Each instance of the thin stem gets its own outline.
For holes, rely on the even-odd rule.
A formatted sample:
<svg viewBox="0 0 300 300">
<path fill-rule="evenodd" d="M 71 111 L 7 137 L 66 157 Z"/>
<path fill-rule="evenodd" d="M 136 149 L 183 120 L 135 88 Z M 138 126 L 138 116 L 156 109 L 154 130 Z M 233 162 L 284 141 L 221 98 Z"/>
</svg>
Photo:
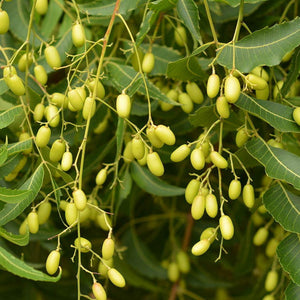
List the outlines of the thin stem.
<svg viewBox="0 0 300 300">
<path fill-rule="evenodd" d="M 213 22 L 210 11 L 209 6 L 207 0 L 203 0 L 207 16 L 209 22 L 213 37 L 215 45 L 218 46 L 218 41 L 216 32 Z"/>
</svg>

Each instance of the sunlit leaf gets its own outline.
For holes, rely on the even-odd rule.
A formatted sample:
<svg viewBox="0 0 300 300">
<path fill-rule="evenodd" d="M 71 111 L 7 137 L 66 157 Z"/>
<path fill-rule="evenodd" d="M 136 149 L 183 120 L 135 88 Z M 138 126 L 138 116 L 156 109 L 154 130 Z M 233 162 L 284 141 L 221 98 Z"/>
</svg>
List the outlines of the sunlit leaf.
<svg viewBox="0 0 300 300">
<path fill-rule="evenodd" d="M 23 108 L 20 106 L 14 106 L 4 111 L 0 111 L 0 129 L 4 128 L 8 126 L 12 123 L 14 122 L 16 116 L 22 113 L 23 112 Z"/>
<path fill-rule="evenodd" d="M 20 246 L 24 246 L 28 244 L 29 242 L 29 231 L 27 230 L 26 234 L 22 235 L 12 234 L 14 233 L 9 232 L 3 228 L 1 226 L 0 228 L 0 236 L 5 239 L 12 243 L 13 243 Z"/>
<path fill-rule="evenodd" d="M 27 198 L 31 192 L 30 190 L 14 190 L 0 187 L 0 201 L 2 201 L 8 203 L 15 203 L 23 200 Z"/>
</svg>

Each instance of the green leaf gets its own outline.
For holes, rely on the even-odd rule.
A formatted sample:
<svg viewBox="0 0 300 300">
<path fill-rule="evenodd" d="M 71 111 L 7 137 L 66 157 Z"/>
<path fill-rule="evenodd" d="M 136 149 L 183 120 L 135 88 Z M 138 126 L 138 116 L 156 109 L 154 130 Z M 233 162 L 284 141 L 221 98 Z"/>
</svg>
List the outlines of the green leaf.
<svg viewBox="0 0 300 300">
<path fill-rule="evenodd" d="M 199 19 L 200 21 L 199 15 L 198 8 L 196 4 L 193 0 L 178 0 L 177 5 L 177 11 L 180 18 L 183 22 L 184 24 L 189 30 L 192 36 L 197 42 L 201 43 L 202 41 L 200 33 Z"/>
<path fill-rule="evenodd" d="M 297 125 L 292 116 L 293 110 L 290 106 L 284 105 L 270 101 L 254 99 L 248 95 L 242 93 L 239 98 L 235 105 L 240 108 L 243 109 L 257 117 L 263 120 L 269 124 L 273 127 L 283 132 L 300 132 L 300 127 Z"/>
<path fill-rule="evenodd" d="M 155 195 L 165 197 L 184 195 L 185 189 L 180 187 L 174 186 L 167 183 L 158 178 L 154 175 L 145 167 L 141 167 L 138 163 L 132 161 L 131 166 L 131 174 L 133 179 L 140 188 L 149 193 Z"/>
<path fill-rule="evenodd" d="M 9 89 L 4 80 L 5 79 L 1 79 L 0 82 L 0 95 L 1 95 L 8 91 Z"/>
<path fill-rule="evenodd" d="M 157 0 L 149 3 L 149 8 L 157 12 L 166 11 L 172 9 L 176 4 L 178 0 Z"/>
<path fill-rule="evenodd" d="M 19 215 L 30 205 L 37 195 L 41 187 L 43 182 L 44 174 L 43 166 L 41 163 L 32 175 L 19 189 L 22 190 L 29 190 L 32 192 L 25 199 L 15 204 L 13 203 L 9 203 L 5 204 L 3 208 L 0 212 L 0 226 L 5 224 L 14 219 Z"/>
<path fill-rule="evenodd" d="M 22 113 L 23 112 L 23 108 L 20 106 L 13 106 L 13 107 L 4 111 L 0 111 L 0 129 L 2 129 L 10 125 L 10 124 L 14 122 L 16 116 Z"/>
<path fill-rule="evenodd" d="M 116 158 L 117 160 L 120 156 L 122 150 L 124 135 L 126 127 L 126 124 L 124 118 L 118 117 L 118 121 L 116 133 L 116 141 L 117 147 L 116 154 Z"/>
<path fill-rule="evenodd" d="M 36 281 L 56 282 L 60 279 L 61 275 L 61 270 L 60 272 L 56 277 L 52 277 L 40 271 L 36 270 L 27 264 L 22 260 L 21 260 L 13 255 L 2 247 L 0 247 L 0 265 L 5 269 L 13 274 L 17 275 L 17 276 L 25 278 Z"/>
<path fill-rule="evenodd" d="M 281 265 L 285 272 L 287 272 L 295 283 L 299 285 L 300 283 L 300 246 L 299 235 L 293 233 L 288 236 L 278 245 L 277 249 L 277 253 L 279 261 Z"/>
<path fill-rule="evenodd" d="M 12 172 L 18 164 L 22 158 L 24 156 L 21 154 L 17 154 L 15 155 L 10 157 L 1 165 L 0 170 L 0 178 L 6 176 Z"/>
<path fill-rule="evenodd" d="M 0 149 L 0 165 L 1 167 L 6 160 L 8 156 L 7 145 L 8 144 L 5 144 L 1 146 Z"/>
<path fill-rule="evenodd" d="M 207 106 L 203 106 L 198 109 L 192 114 L 190 114 L 189 119 L 190 123 L 195 127 L 201 126 L 202 127 L 208 127 L 213 124 L 213 123 L 219 119 L 215 112 L 215 105 L 211 105 Z"/>
<path fill-rule="evenodd" d="M 265 167 L 267 176 L 277 179 L 283 180 L 293 185 L 296 189 L 300 189 L 300 157 L 296 155 L 285 150 L 276 148 L 269 145 L 261 138 L 254 138 L 245 145 L 246 150 Z"/>
<path fill-rule="evenodd" d="M 21 141 L 16 143 L 9 144 L 8 147 L 8 156 L 14 155 L 14 154 L 22 152 L 26 150 L 32 149 L 32 139 L 28 139 L 28 140 Z"/>
<path fill-rule="evenodd" d="M 296 17 L 293 21 L 286 22 L 279 25 L 275 25 L 272 27 L 256 31 L 242 39 L 235 44 L 235 68 L 242 72 L 249 72 L 255 67 L 261 65 L 274 66 L 279 64 L 286 53 L 292 50 L 300 44 L 300 18 Z M 221 65 L 231 69 L 233 68 L 233 44 L 228 44 L 222 49 L 217 61 Z"/>
<path fill-rule="evenodd" d="M 233 7 L 239 6 L 240 4 L 240 0 L 220 0 L 223 2 Z M 244 3 L 250 3 L 255 4 L 253 3 L 268 1 L 266 0 L 245 0 Z"/>
<path fill-rule="evenodd" d="M 291 300 L 300 299 L 300 286 L 296 284 L 291 281 L 288 286 L 286 290 L 285 291 L 285 300 Z"/>
<path fill-rule="evenodd" d="M 0 227 L 0 236 L 9 241 L 17 245 L 22 246 L 26 246 L 29 242 L 29 232 L 28 229 L 25 235 L 17 235 L 7 231 L 4 228 Z"/>
<path fill-rule="evenodd" d="M 150 30 L 152 26 L 156 21 L 157 18 L 159 14 L 160 13 L 156 12 L 149 10 L 151 11 L 148 11 L 143 21 L 140 26 L 140 29 L 136 36 L 136 44 L 139 45 L 140 45 Z"/>
<path fill-rule="evenodd" d="M 0 201 L 2 201 L 8 203 L 15 203 L 21 201 L 22 201 L 28 197 L 31 192 L 32 191 L 26 190 L 14 190 L 0 187 Z"/>
</svg>

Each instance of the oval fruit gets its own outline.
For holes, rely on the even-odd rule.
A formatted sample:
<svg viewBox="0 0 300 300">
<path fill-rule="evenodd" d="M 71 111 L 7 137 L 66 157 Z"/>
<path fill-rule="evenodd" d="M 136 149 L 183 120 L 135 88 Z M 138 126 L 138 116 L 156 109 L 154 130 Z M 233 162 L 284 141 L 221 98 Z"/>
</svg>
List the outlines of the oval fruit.
<svg viewBox="0 0 300 300">
<path fill-rule="evenodd" d="M 50 202 L 48 201 L 44 201 L 43 203 L 39 205 L 37 213 L 38 217 L 38 221 L 40 225 L 45 224 L 49 218 L 51 214 L 52 207 Z"/>
<path fill-rule="evenodd" d="M 203 214 L 204 214 L 206 201 L 205 200 L 206 197 L 203 195 L 197 195 L 193 200 L 191 208 L 191 214 L 194 220 L 198 220 L 202 218 Z"/>
<path fill-rule="evenodd" d="M 208 79 L 207 84 L 207 94 L 209 98 L 213 98 L 217 96 L 219 92 L 220 88 L 220 79 L 218 75 L 216 74 L 211 74 Z"/>
<path fill-rule="evenodd" d="M 207 239 L 210 243 L 211 244 L 212 244 L 216 237 L 216 229 L 212 227 L 209 227 L 207 228 L 201 233 L 200 240 L 203 240 Z"/>
<path fill-rule="evenodd" d="M 251 69 L 250 73 L 262 78 L 263 79 L 266 81 L 269 81 L 269 75 L 265 70 L 265 69 L 259 66 L 257 67 L 255 67 L 252 71 Z"/>
<path fill-rule="evenodd" d="M 36 4 L 35 9 L 38 14 L 43 15 L 47 13 L 48 7 L 48 0 L 36 0 Z"/>
<path fill-rule="evenodd" d="M 177 26 L 175 29 L 174 33 L 174 37 L 175 41 L 177 44 L 178 45 L 182 47 L 187 43 L 187 37 L 185 28 L 182 26 Z"/>
<path fill-rule="evenodd" d="M 257 90 L 255 91 L 256 97 L 257 99 L 264 100 L 268 100 L 269 96 L 269 86 L 265 87 L 267 88 L 261 90 Z"/>
<path fill-rule="evenodd" d="M 7 83 L 8 76 L 9 77 L 10 77 L 14 75 L 18 75 L 17 74 L 15 67 L 11 65 L 7 65 L 9 66 L 4 67 L 3 72 L 3 77 L 5 82 Z"/>
<path fill-rule="evenodd" d="M 121 288 L 125 286 L 126 284 L 125 280 L 121 273 L 116 270 L 117 269 L 112 268 L 108 270 L 108 277 L 112 283 L 116 286 Z"/>
<path fill-rule="evenodd" d="M 69 100 L 67 96 L 61 93 L 56 93 L 58 92 L 54 93 L 53 93 L 50 98 L 51 102 L 51 104 L 53 104 L 59 107 L 67 108 L 68 106 L 68 104 Z"/>
<path fill-rule="evenodd" d="M 155 133 L 158 138 L 164 143 L 168 145 L 174 145 L 176 140 L 175 136 L 171 129 L 169 127 L 162 125 L 157 125 L 159 126 L 155 127 Z"/>
<path fill-rule="evenodd" d="M 102 276 L 106 277 L 107 275 L 108 269 L 112 267 L 113 265 L 113 260 L 112 258 L 108 260 L 101 259 L 103 260 L 100 260 L 98 267 L 98 273 Z"/>
<path fill-rule="evenodd" d="M 113 240 L 114 239 L 108 238 L 104 240 L 102 247 L 102 255 L 103 259 L 108 260 L 112 258 L 114 253 L 115 245 L 115 244 Z"/>
<path fill-rule="evenodd" d="M 60 115 L 57 107 L 51 104 L 49 106 L 45 108 L 45 115 L 48 122 L 51 127 L 57 127 L 60 121 Z"/>
<path fill-rule="evenodd" d="M 241 89 L 239 80 L 235 77 L 231 75 L 229 75 L 225 80 L 224 89 L 224 93 L 226 98 L 229 103 L 235 103 L 238 99 L 240 95 Z"/>
<path fill-rule="evenodd" d="M 121 94 L 117 97 L 116 104 L 116 109 L 119 117 L 126 118 L 128 118 L 130 114 L 131 108 L 131 102 L 130 97 L 126 94 Z"/>
<path fill-rule="evenodd" d="M 230 110 L 229 105 L 225 97 L 223 96 L 221 96 L 217 98 L 216 105 L 216 109 L 221 118 L 228 118 L 230 115 Z"/>
<path fill-rule="evenodd" d="M 191 269 L 189 257 L 187 253 L 185 251 L 181 250 L 177 253 L 176 258 L 179 270 L 181 272 L 184 274 L 185 274 L 189 273 L 190 269 Z"/>
<path fill-rule="evenodd" d="M 195 148 L 191 153 L 190 160 L 192 165 L 196 170 L 200 170 L 204 168 L 205 164 L 205 157 L 204 153 L 201 148 Z"/>
<path fill-rule="evenodd" d="M 154 53 L 148 52 L 144 55 L 144 57 L 142 63 L 142 69 L 144 73 L 149 73 L 153 70 L 155 63 L 155 58 L 153 54 Z"/>
<path fill-rule="evenodd" d="M 25 72 L 26 68 L 26 65 L 28 65 L 28 69 L 30 67 L 33 61 L 32 56 L 32 55 L 30 52 L 27 56 L 26 52 L 25 54 L 23 54 L 20 58 L 18 62 L 18 67 L 21 72 Z"/>
<path fill-rule="evenodd" d="M 106 213 L 102 212 L 103 213 L 98 214 L 96 219 L 97 223 L 100 227 L 102 229 L 106 231 L 110 230 L 111 224 L 111 222 L 110 218 Z"/>
<path fill-rule="evenodd" d="M 82 237 L 78 238 L 76 238 L 74 242 L 75 247 L 79 250 L 80 248 L 80 252 L 85 253 L 89 252 L 89 251 L 92 247 L 91 242 L 88 240 Z"/>
<path fill-rule="evenodd" d="M 50 139 L 51 135 L 51 129 L 47 126 L 41 126 L 38 131 L 36 135 L 35 142 L 36 140 L 36 145 L 41 148 L 46 147 Z"/>
<path fill-rule="evenodd" d="M 155 127 L 153 126 L 146 128 L 146 134 L 149 140 L 152 145 L 153 146 L 157 148 L 161 148 L 164 144 L 158 137 L 156 134 L 155 129 Z"/>
<path fill-rule="evenodd" d="M 59 68 L 61 65 L 61 59 L 59 53 L 56 48 L 55 46 L 47 46 L 44 51 L 44 54 L 47 62 L 50 67 L 54 69 L 57 68 Z"/>
<path fill-rule="evenodd" d="M 0 34 L 4 34 L 8 31 L 10 23 L 10 20 L 8 15 L 6 11 L 5 11 L 0 8 Z"/>
<path fill-rule="evenodd" d="M 38 232 L 39 228 L 38 213 L 37 215 L 36 211 L 33 211 L 29 213 L 27 217 L 27 222 L 29 230 L 30 233 L 34 234 Z"/>
<path fill-rule="evenodd" d="M 54 142 L 50 150 L 49 157 L 51 161 L 56 162 L 60 161 L 65 151 L 65 142 L 63 140 L 59 139 L 55 141 Z"/>
<path fill-rule="evenodd" d="M 254 206 L 255 200 L 255 195 L 253 186 L 250 184 L 246 184 L 243 188 L 243 199 L 244 203 L 248 208 L 252 208 Z"/>
<path fill-rule="evenodd" d="M 25 235 L 27 233 L 28 229 L 27 217 L 21 224 L 19 228 L 19 234 L 21 235 Z"/>
<path fill-rule="evenodd" d="M 91 97 L 87 97 L 85 100 L 83 107 L 82 113 L 83 119 L 87 120 L 90 116 L 91 119 L 94 115 L 96 111 L 96 106 L 95 99 L 94 99 Z"/>
<path fill-rule="evenodd" d="M 174 162 L 178 162 L 182 161 L 189 155 L 191 150 L 189 146 L 185 144 L 184 144 L 180 146 L 171 153 L 170 159 Z"/>
<path fill-rule="evenodd" d="M 105 89 L 101 81 L 94 78 L 93 79 L 89 79 L 87 82 L 87 85 L 91 93 L 93 94 L 96 85 L 96 96 L 101 99 L 104 99 L 105 95 Z"/>
<path fill-rule="evenodd" d="M 225 240 L 229 240 L 233 237 L 234 233 L 234 227 L 232 221 L 230 217 L 226 215 L 222 215 L 219 220 L 220 230 L 222 235 Z"/>
<path fill-rule="evenodd" d="M 46 84 L 48 79 L 48 75 L 47 75 L 46 71 L 42 65 L 37 65 L 34 67 L 34 71 L 35 77 L 39 83 L 42 83 L 40 84 L 44 85 Z"/>
<path fill-rule="evenodd" d="M 159 156 L 157 152 L 153 152 L 147 155 L 147 165 L 151 173 L 155 175 L 156 176 L 162 176 L 164 173 L 164 167 Z"/>
<path fill-rule="evenodd" d="M 61 169 L 64 171 L 69 171 L 71 169 L 73 162 L 73 156 L 71 152 L 70 151 L 66 151 L 63 155 L 62 157 L 61 164 Z"/>
<path fill-rule="evenodd" d="M 85 43 L 85 39 L 86 41 L 85 35 L 84 28 L 82 24 L 77 23 L 72 26 L 72 41 L 75 47 L 82 47 Z"/>
<path fill-rule="evenodd" d="M 273 270 L 269 271 L 266 277 L 265 284 L 265 290 L 269 292 L 273 291 L 276 287 L 278 283 L 278 275 L 277 271 Z"/>
<path fill-rule="evenodd" d="M 15 95 L 20 96 L 24 95 L 25 93 L 25 88 L 22 80 L 18 75 L 14 74 L 14 75 L 7 77 L 5 82 L 9 88 Z"/>
<path fill-rule="evenodd" d="M 80 189 L 76 189 L 72 194 L 76 208 L 80 211 L 84 210 L 87 204 L 87 199 L 85 193 Z"/>
<path fill-rule="evenodd" d="M 176 282 L 179 278 L 180 275 L 179 268 L 176 262 L 171 262 L 168 266 L 168 277 L 171 282 Z"/>
<path fill-rule="evenodd" d="M 145 147 L 143 142 L 139 136 L 135 136 L 132 140 L 132 152 L 134 157 L 138 160 L 142 159 L 144 157 L 145 151 Z"/>
<path fill-rule="evenodd" d="M 240 196 L 241 192 L 241 183 L 238 179 L 234 179 L 229 183 L 228 195 L 231 200 L 235 200 Z"/>
<path fill-rule="evenodd" d="M 77 109 L 77 111 L 82 109 L 85 101 L 86 95 L 84 88 L 80 87 L 77 87 L 74 89 L 69 90 L 68 95 L 69 102 L 76 111 Z"/>
<path fill-rule="evenodd" d="M 142 159 L 138 160 L 138 162 L 141 166 L 145 166 L 147 164 L 147 160 L 148 152 L 149 152 L 147 147 L 145 147 L 145 151 L 144 155 Z"/>
<path fill-rule="evenodd" d="M 73 203 L 67 203 L 65 210 L 65 217 L 67 224 L 71 226 L 73 224 L 76 222 L 77 222 L 78 216 L 78 211 L 76 206 L 75 203 L 71 202 Z"/>
<path fill-rule="evenodd" d="M 180 93 L 178 97 L 178 101 L 181 105 L 181 109 L 186 113 L 191 113 L 194 107 L 193 102 L 190 96 L 186 93 Z"/>
<path fill-rule="evenodd" d="M 187 93 L 190 97 L 194 103 L 199 104 L 200 104 L 204 101 L 204 97 L 202 92 L 198 85 L 194 82 L 189 82 L 188 84 L 187 82 L 186 89 Z"/>
<path fill-rule="evenodd" d="M 246 77 L 246 81 L 248 85 L 249 83 L 250 88 L 256 90 L 262 90 L 267 88 L 268 86 L 268 85 L 267 81 L 260 77 L 254 74 L 249 73 Z"/>
<path fill-rule="evenodd" d="M 235 140 L 237 147 L 241 147 L 248 141 L 249 137 L 249 136 L 246 129 L 244 128 L 240 128 L 242 129 L 239 129 L 236 135 Z"/>
<path fill-rule="evenodd" d="M 185 190 L 185 197 L 186 201 L 190 204 L 192 204 L 193 201 L 197 194 L 198 194 L 200 186 L 200 181 L 195 179 L 192 179 L 188 184 Z"/>
<path fill-rule="evenodd" d="M 198 242 L 193 246 L 191 251 L 193 255 L 197 256 L 204 255 L 202 254 L 206 253 L 210 246 L 210 242 L 206 239 L 203 239 Z"/>
<path fill-rule="evenodd" d="M 206 198 L 205 209 L 208 216 L 212 218 L 215 218 L 217 216 L 218 212 L 218 203 L 215 195 L 211 193 L 206 196 Z"/>
<path fill-rule="evenodd" d="M 253 243 L 255 246 L 259 246 L 263 245 L 266 241 L 268 237 L 268 235 L 269 233 L 267 228 L 263 227 L 262 227 L 258 229 L 253 238 Z"/>
<path fill-rule="evenodd" d="M 97 173 L 96 178 L 95 180 L 97 185 L 101 186 L 105 183 L 107 176 L 107 169 L 105 168 L 103 169 L 102 169 Z"/>
<path fill-rule="evenodd" d="M 107 298 L 107 296 L 105 290 L 102 285 L 98 282 L 94 282 L 93 286 L 92 287 L 92 291 L 94 296 L 96 300 L 106 300 Z"/>
<path fill-rule="evenodd" d="M 294 109 L 293 112 L 293 118 L 296 123 L 300 126 L 300 107 L 298 107 Z"/>
<path fill-rule="evenodd" d="M 228 167 L 228 163 L 226 159 L 219 153 L 215 151 L 212 151 L 210 154 L 210 158 L 212 162 L 215 166 L 219 168 L 224 169 Z"/>
<path fill-rule="evenodd" d="M 136 72 L 139 72 L 139 61 L 141 65 L 144 57 L 144 54 L 141 49 L 138 49 L 137 52 L 134 52 L 131 57 L 131 62 L 132 66 Z"/>
<path fill-rule="evenodd" d="M 265 252 L 267 257 L 269 257 L 270 258 L 275 256 L 277 247 L 279 245 L 279 241 L 277 239 L 273 238 L 269 240 L 266 246 Z"/>
<path fill-rule="evenodd" d="M 60 260 L 60 252 L 58 250 L 55 250 L 51 251 L 47 258 L 46 263 L 46 269 L 48 274 L 51 275 L 55 274 L 58 269 Z"/>
<path fill-rule="evenodd" d="M 275 300 L 274 296 L 272 295 L 268 295 L 264 296 L 262 300 Z"/>
<path fill-rule="evenodd" d="M 129 141 L 126 145 L 124 150 L 123 153 L 123 158 L 126 163 L 129 163 L 133 161 L 134 159 L 133 153 L 132 150 L 132 141 Z"/>
</svg>

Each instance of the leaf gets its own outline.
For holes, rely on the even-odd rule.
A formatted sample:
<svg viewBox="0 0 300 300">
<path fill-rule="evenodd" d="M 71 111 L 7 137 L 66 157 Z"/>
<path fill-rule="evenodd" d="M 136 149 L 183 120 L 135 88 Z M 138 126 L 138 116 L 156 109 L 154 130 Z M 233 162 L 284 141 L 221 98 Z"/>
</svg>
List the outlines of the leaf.
<svg viewBox="0 0 300 300">
<path fill-rule="evenodd" d="M 148 11 L 143 21 L 140 26 L 140 29 L 136 36 L 136 44 L 139 45 L 140 45 L 150 30 L 152 26 L 155 22 L 157 18 L 159 13 L 157 12 L 152 11 Z"/>
<path fill-rule="evenodd" d="M 272 186 L 264 193 L 263 198 L 263 202 L 266 208 L 277 222 L 286 230 L 291 232 L 300 233 L 300 197 L 287 190 L 280 182 Z"/>
<path fill-rule="evenodd" d="M 287 272 L 295 283 L 299 285 L 300 283 L 300 246 L 299 235 L 293 233 L 288 236 L 278 245 L 277 249 L 277 253 L 279 261 L 281 265 L 285 272 Z"/>
<path fill-rule="evenodd" d="M 117 160 L 120 157 L 122 149 L 124 137 L 125 130 L 126 128 L 126 124 L 124 118 L 118 117 L 118 121 L 116 133 L 116 143 L 117 145 L 116 156 L 115 156 Z"/>
<path fill-rule="evenodd" d="M 178 0 L 157 0 L 149 3 L 149 8 L 157 12 L 166 11 L 172 9 L 176 4 Z"/>
<path fill-rule="evenodd" d="M 285 300 L 291 300 L 300 299 L 300 286 L 296 284 L 291 281 L 288 286 L 286 290 L 285 291 Z"/>
<path fill-rule="evenodd" d="M 283 132 L 300 132 L 300 127 L 297 125 L 292 116 L 293 110 L 290 106 L 284 105 L 270 101 L 254 99 L 248 95 L 241 93 L 240 97 L 235 104 L 239 108 L 243 109 L 257 117 L 263 120 L 269 124 L 273 127 Z"/>
<path fill-rule="evenodd" d="M 8 203 L 15 203 L 23 200 L 27 198 L 31 192 L 30 190 L 14 190 L 0 187 L 0 201 L 2 201 Z"/>
<path fill-rule="evenodd" d="M 40 271 L 36 270 L 24 262 L 13 255 L 2 247 L 0 247 L 0 265 L 5 269 L 11 273 L 21 277 L 36 281 L 56 282 L 60 279 L 61 275 L 61 270 L 60 268 L 60 273 L 55 277 L 50 276 Z"/>
<path fill-rule="evenodd" d="M 246 150 L 265 167 L 267 176 L 277 179 L 284 180 L 293 185 L 296 189 L 300 189 L 300 157 L 296 155 L 285 150 L 276 148 L 269 145 L 261 138 L 254 138 L 245 145 Z"/>
<path fill-rule="evenodd" d="M 272 27 L 256 31 L 242 39 L 235 44 L 235 68 L 242 72 L 250 72 L 254 67 L 262 65 L 270 66 L 274 66 L 279 64 L 286 53 L 292 50 L 300 44 L 300 18 L 296 17 L 293 21 L 286 22 L 279 25 L 275 25 Z M 231 69 L 233 68 L 233 44 L 228 44 L 222 49 L 217 61 L 221 65 Z"/>
<path fill-rule="evenodd" d="M 141 167 L 138 163 L 132 161 L 131 166 L 131 174 L 133 179 L 140 188 L 149 193 L 155 195 L 164 197 L 177 196 L 183 195 L 185 191 L 185 189 L 180 187 L 174 186 L 167 183 L 158 178 L 154 175 L 145 167 Z"/>
<path fill-rule="evenodd" d="M 210 105 L 208 106 L 203 106 L 198 109 L 192 114 L 190 114 L 189 119 L 190 123 L 195 127 L 201 126 L 202 127 L 208 127 L 213 124 L 213 123 L 219 119 L 216 114 L 215 111 L 215 105 Z"/>
<path fill-rule="evenodd" d="M 5 79 L 1 79 L 0 82 L 0 95 L 1 95 L 8 91 L 9 89 L 4 80 Z"/>
<path fill-rule="evenodd" d="M 18 164 L 22 158 L 23 157 L 25 157 L 21 154 L 18 154 L 10 157 L 1 165 L 0 170 L 0 178 L 6 176 L 12 172 Z"/>
<path fill-rule="evenodd" d="M 30 205 L 37 195 L 41 187 L 43 182 L 44 174 L 43 166 L 41 163 L 32 175 L 19 189 L 22 190 L 31 190 L 31 193 L 28 195 L 29 196 L 20 202 L 15 204 L 13 203 L 9 203 L 5 204 L 3 208 L 0 212 L 0 226 L 5 224 L 14 219 L 19 215 Z"/>
<path fill-rule="evenodd" d="M 0 227 L 0 236 L 9 241 L 17 245 L 22 246 L 26 246 L 29 242 L 29 232 L 28 229 L 25 235 L 17 235 L 9 232 L 4 229 L 5 228 Z"/>
<path fill-rule="evenodd" d="M 0 166 L 4 165 L 3 164 L 6 160 L 8 156 L 7 145 L 7 143 L 6 143 L 0 147 Z"/>
<path fill-rule="evenodd" d="M 202 41 L 200 33 L 199 19 L 200 21 L 199 15 L 198 8 L 194 1 L 192 0 L 178 0 L 177 5 L 177 11 L 180 18 L 183 22 L 184 24 L 189 30 L 192 36 L 197 42 L 201 43 Z"/>
<path fill-rule="evenodd" d="M 0 129 L 2 129 L 8 126 L 12 123 L 14 122 L 16 116 L 22 113 L 23 111 L 23 110 L 22 106 L 13 106 L 13 107 L 8 109 L 4 111 L 0 111 Z"/>
<path fill-rule="evenodd" d="M 240 4 L 240 0 L 223 0 L 221 1 L 233 7 L 239 6 Z M 244 3 L 250 3 L 255 4 L 253 3 L 268 1 L 266 0 L 245 0 Z"/>
<path fill-rule="evenodd" d="M 15 143 L 9 144 L 8 147 L 8 156 L 14 155 L 14 154 L 22 152 L 26 150 L 32 149 L 32 139 L 29 139 Z"/>
</svg>

